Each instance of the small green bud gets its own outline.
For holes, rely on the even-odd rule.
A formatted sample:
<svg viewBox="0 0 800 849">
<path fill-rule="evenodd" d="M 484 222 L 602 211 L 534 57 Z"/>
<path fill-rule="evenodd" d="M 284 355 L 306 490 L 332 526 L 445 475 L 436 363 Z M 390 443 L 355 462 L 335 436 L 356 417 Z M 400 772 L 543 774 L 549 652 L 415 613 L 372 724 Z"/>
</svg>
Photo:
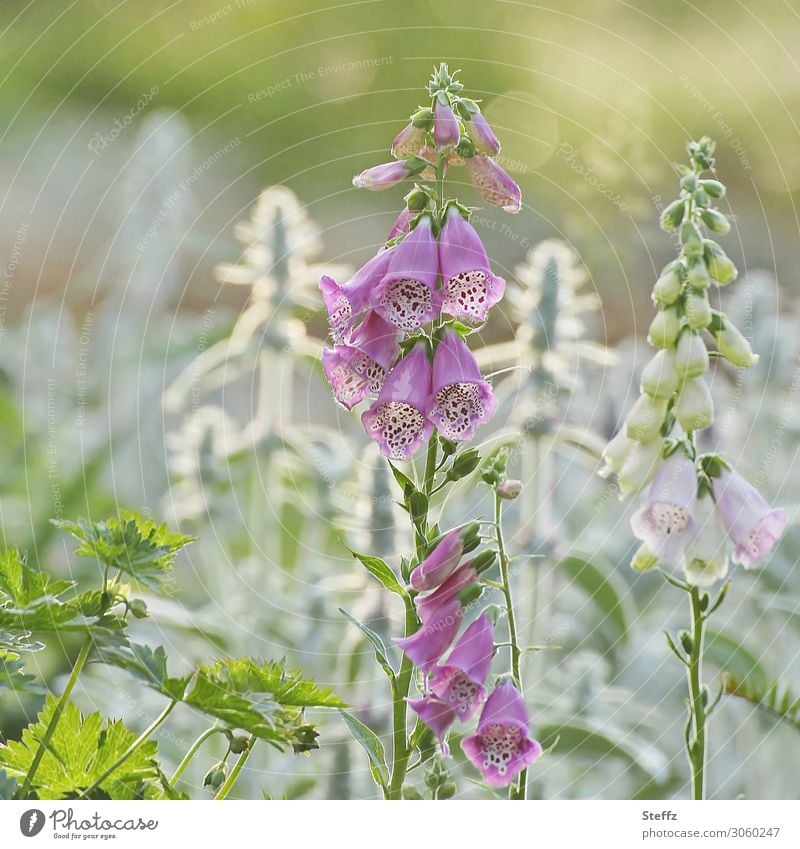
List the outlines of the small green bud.
<svg viewBox="0 0 800 849">
<path fill-rule="evenodd" d="M 712 319 L 712 312 L 707 293 L 705 292 L 698 293 L 687 292 L 684 305 L 687 322 L 690 328 L 697 330 L 708 327 Z"/>
<path fill-rule="evenodd" d="M 700 213 L 701 219 L 710 231 L 724 235 L 730 231 L 730 223 L 725 215 L 714 209 L 703 209 Z"/>
<path fill-rule="evenodd" d="M 709 206 L 711 200 L 707 193 L 701 188 L 697 188 L 692 194 L 696 206 L 700 208 L 705 208 Z"/>
<path fill-rule="evenodd" d="M 483 587 L 478 584 L 469 585 L 459 592 L 457 598 L 462 608 L 468 608 L 471 604 L 479 599 L 483 592 Z"/>
<path fill-rule="evenodd" d="M 654 439 L 659 435 L 667 413 L 668 400 L 651 398 L 647 395 L 641 395 L 630 410 L 626 419 L 626 431 L 629 438 L 642 442 L 648 442 Z"/>
<path fill-rule="evenodd" d="M 718 199 L 723 197 L 726 192 L 726 188 L 720 181 L 712 179 L 705 179 L 700 181 L 699 185 L 712 197 Z"/>
<path fill-rule="evenodd" d="M 711 279 L 705 260 L 702 256 L 692 258 L 688 263 L 687 268 L 687 280 L 692 287 L 699 290 L 707 289 L 710 285 Z"/>
<path fill-rule="evenodd" d="M 411 123 L 416 127 L 427 130 L 431 128 L 434 119 L 434 115 L 432 109 L 426 107 L 419 110 L 411 116 Z"/>
<path fill-rule="evenodd" d="M 412 785 L 405 785 L 402 789 L 402 795 L 403 799 L 408 800 L 422 800 L 423 798 L 419 791 Z"/>
<path fill-rule="evenodd" d="M 513 500 L 518 497 L 522 490 L 522 482 L 519 480 L 504 480 L 499 483 L 496 488 L 496 493 L 501 499 L 508 500 Z"/>
<path fill-rule="evenodd" d="M 136 598 L 128 601 L 128 609 L 133 616 L 138 619 L 142 619 L 148 617 L 148 611 L 146 602 L 140 598 Z"/>
<path fill-rule="evenodd" d="M 659 348 L 673 348 L 681 330 L 681 321 L 677 309 L 673 307 L 658 311 L 650 325 L 647 338 L 652 346 Z"/>
<path fill-rule="evenodd" d="M 704 254 L 706 263 L 710 274 L 720 285 L 726 285 L 734 281 L 738 275 L 738 272 L 735 265 L 720 246 L 715 242 L 711 240 L 704 240 Z"/>
<path fill-rule="evenodd" d="M 481 455 L 477 449 L 472 448 L 465 451 L 454 459 L 451 469 L 447 472 L 447 481 L 453 481 L 459 480 L 469 475 L 477 468 L 481 461 Z"/>
<path fill-rule="evenodd" d="M 421 212 L 427 208 L 431 200 L 431 199 L 427 192 L 419 189 L 415 189 L 407 195 L 407 206 L 410 212 Z"/>
<path fill-rule="evenodd" d="M 242 735 L 232 735 L 229 742 L 230 751 L 234 754 L 241 754 L 248 750 L 249 746 L 249 742 L 248 738 Z"/>
<path fill-rule="evenodd" d="M 500 481 L 504 479 L 507 466 L 511 451 L 508 447 L 503 446 L 497 449 L 485 458 L 481 468 L 481 476 L 483 481 L 493 487 L 497 485 Z"/>
<path fill-rule="evenodd" d="M 617 475 L 617 482 L 622 496 L 637 492 L 649 483 L 662 463 L 663 448 L 665 443 L 663 438 L 657 438 L 647 442 L 634 442 L 632 448 Z"/>
<path fill-rule="evenodd" d="M 203 779 L 203 786 L 209 788 L 213 791 L 219 790 L 227 777 L 228 769 L 226 762 L 219 762 L 212 767 L 205 775 Z"/>
<path fill-rule="evenodd" d="M 458 788 L 454 782 L 450 781 L 445 783 L 439 787 L 436 793 L 437 799 L 442 800 L 450 799 L 454 797 Z"/>
<path fill-rule="evenodd" d="M 683 252 L 687 258 L 692 258 L 700 256 L 703 252 L 703 240 L 701 235 L 694 223 L 690 220 L 685 220 L 681 226 L 680 236 L 683 247 Z"/>
<path fill-rule="evenodd" d="M 496 552 L 492 550 L 486 550 L 475 556 L 470 563 L 471 568 L 479 575 L 493 567 L 496 561 Z"/>
<path fill-rule="evenodd" d="M 664 210 L 660 219 L 660 226 L 666 231 L 673 231 L 680 225 L 685 215 L 686 205 L 684 199 L 679 199 L 669 204 Z"/>
<path fill-rule="evenodd" d="M 677 264 L 673 267 L 668 267 L 662 273 L 654 285 L 651 296 L 654 302 L 659 306 L 663 308 L 671 305 L 677 301 L 682 292 L 682 284 Z"/>
<path fill-rule="evenodd" d="M 641 383 L 641 390 L 652 398 L 667 399 L 671 398 L 677 389 L 680 378 L 676 366 L 674 353 L 667 349 L 660 349 L 652 358 L 642 372 Z"/>
<path fill-rule="evenodd" d="M 696 175 L 692 173 L 688 173 L 682 177 L 680 182 L 681 188 L 685 189 L 688 192 L 693 192 L 697 185 L 697 179 Z"/>
<path fill-rule="evenodd" d="M 681 335 L 678 341 L 675 352 L 675 361 L 677 370 L 680 376 L 684 378 L 696 377 L 705 373 L 709 367 L 709 357 L 707 347 L 701 336 L 692 330 L 686 330 Z"/>
<path fill-rule="evenodd" d="M 649 549 L 644 543 L 637 550 L 632 559 L 630 564 L 632 569 L 637 572 L 642 573 L 654 567 L 657 563 L 658 559 Z"/>
<path fill-rule="evenodd" d="M 683 648 L 689 656 L 693 653 L 694 644 L 690 632 L 683 630 L 678 633 L 679 640 Z"/>
<path fill-rule="evenodd" d="M 686 432 L 708 428 L 714 422 L 714 403 L 708 385 L 703 377 L 695 377 L 687 380 L 682 388 L 674 409 L 674 413 L 677 421 Z"/>
<path fill-rule="evenodd" d="M 731 322 L 725 322 L 720 330 L 714 334 L 715 343 L 720 354 L 733 364 L 742 367 L 749 367 L 754 365 L 758 362 L 759 358 L 752 350 L 749 342 Z"/>
</svg>

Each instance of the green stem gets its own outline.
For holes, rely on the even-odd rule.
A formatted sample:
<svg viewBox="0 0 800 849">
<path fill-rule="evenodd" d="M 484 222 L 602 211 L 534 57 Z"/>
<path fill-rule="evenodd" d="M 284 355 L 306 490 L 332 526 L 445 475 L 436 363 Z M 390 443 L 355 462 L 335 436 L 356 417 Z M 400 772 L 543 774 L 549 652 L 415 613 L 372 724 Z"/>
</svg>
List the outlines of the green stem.
<svg viewBox="0 0 800 849">
<path fill-rule="evenodd" d="M 392 684 L 393 722 L 393 759 L 390 783 L 384 794 L 386 799 L 395 800 L 402 798 L 402 788 L 408 769 L 411 753 L 408 737 L 407 718 L 407 700 L 413 675 L 413 663 L 404 652 L 399 672 Z M 429 499 L 434 487 L 438 450 L 437 439 L 435 435 L 428 442 L 423 487 L 423 492 Z M 418 559 L 423 558 L 427 541 L 427 530 L 428 520 L 427 511 L 414 526 L 416 553 Z M 420 624 L 411 598 L 407 594 L 404 598 L 405 610 L 405 622 L 404 635 L 408 636 L 416 632 Z"/>
<path fill-rule="evenodd" d="M 502 499 L 495 493 L 494 516 L 494 523 L 501 577 L 502 591 L 505 599 L 511 664 L 511 676 L 518 690 L 522 693 L 521 660 L 521 652 L 518 640 L 518 635 L 514 610 L 509 570 L 509 561 L 506 551 L 502 528 Z M 509 799 L 516 800 L 524 800 L 526 796 L 527 782 L 527 768 L 520 773 L 516 781 L 509 786 Z"/>
<path fill-rule="evenodd" d="M 225 729 L 220 726 L 211 726 L 200 735 L 191 746 L 171 777 L 169 782 L 173 787 L 186 769 L 193 758 L 207 739 L 217 733 L 222 733 Z"/>
<path fill-rule="evenodd" d="M 92 636 L 88 634 L 74 664 L 65 688 L 60 697 L 21 787 L 18 793 L 18 798 L 26 798 L 45 752 L 47 749 L 74 687 L 83 669 L 93 644 Z"/>
<path fill-rule="evenodd" d="M 239 756 L 228 777 L 220 788 L 215 797 L 215 801 L 224 800 L 232 789 L 248 758 L 254 746 L 257 738 L 252 734 L 248 741 L 248 746 Z"/>
<path fill-rule="evenodd" d="M 694 800 L 703 800 L 705 796 L 706 732 L 706 716 L 702 680 L 702 664 L 704 615 L 701 605 L 701 593 L 697 587 L 692 587 L 690 593 L 692 616 L 692 651 L 689 656 L 689 661 L 687 670 L 690 698 L 690 709 L 692 720 L 692 734 L 687 743 L 687 755 L 692 773 L 692 791 Z"/>
<path fill-rule="evenodd" d="M 128 747 L 93 783 L 80 794 L 80 797 L 86 797 L 101 786 L 101 784 L 125 762 L 165 721 L 177 704 L 177 700 L 172 700 L 162 712 Z"/>
</svg>

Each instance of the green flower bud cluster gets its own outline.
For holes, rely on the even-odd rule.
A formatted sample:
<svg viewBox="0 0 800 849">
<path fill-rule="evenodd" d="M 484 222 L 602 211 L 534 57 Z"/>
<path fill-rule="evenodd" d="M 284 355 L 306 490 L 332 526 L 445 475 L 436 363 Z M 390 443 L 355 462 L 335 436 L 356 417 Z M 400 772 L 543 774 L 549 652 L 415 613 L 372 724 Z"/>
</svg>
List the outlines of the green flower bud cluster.
<svg viewBox="0 0 800 849">
<path fill-rule="evenodd" d="M 758 361 L 748 342 L 726 316 L 711 307 L 708 295 L 709 287 L 727 285 L 737 277 L 737 269 L 722 248 L 706 235 L 727 233 L 731 226 L 725 215 L 712 206 L 712 201 L 725 195 L 725 187 L 720 181 L 703 176 L 714 167 L 714 142 L 706 137 L 688 145 L 690 166 L 678 166 L 681 195 L 662 212 L 660 222 L 663 230 L 680 232 L 680 255 L 663 268 L 652 290 L 652 300 L 658 311 L 649 328 L 648 343 L 657 350 L 642 372 L 641 394 L 626 418 L 623 430 L 605 447 L 603 476 L 616 472 L 622 496 L 638 491 L 650 481 L 661 463 L 666 440 L 676 422 L 687 433 L 709 427 L 714 422 L 714 404 L 705 377 L 710 361 L 704 334 L 708 334 L 716 345 L 717 354 L 737 366 L 747 367 Z M 640 552 L 640 568 L 648 568 L 648 552 Z"/>
</svg>

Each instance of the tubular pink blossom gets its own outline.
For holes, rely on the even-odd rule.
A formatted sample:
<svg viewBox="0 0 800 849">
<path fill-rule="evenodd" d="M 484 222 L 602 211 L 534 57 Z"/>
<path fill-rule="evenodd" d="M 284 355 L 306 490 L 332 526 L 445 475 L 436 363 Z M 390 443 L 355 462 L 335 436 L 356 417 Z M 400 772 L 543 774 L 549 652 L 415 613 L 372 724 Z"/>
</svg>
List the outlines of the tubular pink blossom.
<svg viewBox="0 0 800 849">
<path fill-rule="evenodd" d="M 382 249 L 353 275 L 350 281 L 341 285 L 328 276 L 322 276 L 319 286 L 328 315 L 332 336 L 335 342 L 345 342 L 358 317 L 369 307 L 377 286 L 387 273 L 395 248 Z"/>
<path fill-rule="evenodd" d="M 480 111 L 472 112 L 468 124 L 468 132 L 476 148 L 479 152 L 491 155 L 497 155 L 500 151 L 500 143 L 486 119 Z"/>
<path fill-rule="evenodd" d="M 427 418 L 429 398 L 431 389 L 431 368 L 424 345 L 420 343 L 415 346 L 410 353 L 401 359 L 387 377 L 377 399 L 362 415 L 361 419 L 367 433 L 378 445 L 383 455 L 394 460 L 406 460 L 416 452 L 430 437 L 434 427 Z"/>
<path fill-rule="evenodd" d="M 413 216 L 410 210 L 406 206 L 400 213 L 395 220 L 387 236 L 387 242 L 400 236 L 404 236 L 408 234 L 410 230 L 410 222 Z"/>
<path fill-rule="evenodd" d="M 439 614 L 432 620 L 422 625 L 418 631 L 407 637 L 394 639 L 395 643 L 401 648 L 413 663 L 425 672 L 430 672 L 453 642 L 461 621 L 461 604 L 456 600 L 440 610 Z"/>
<path fill-rule="evenodd" d="M 479 193 L 488 203 L 502 207 L 506 211 L 512 213 L 518 213 L 521 207 L 521 192 L 519 187 L 503 168 L 492 159 L 484 154 L 479 154 L 466 160 L 466 166 L 472 182 Z"/>
<path fill-rule="evenodd" d="M 424 623 L 435 619 L 439 611 L 449 605 L 452 601 L 457 599 L 462 591 L 477 580 L 477 573 L 471 567 L 471 560 L 457 569 L 436 589 L 419 596 L 415 600 L 419 618 Z"/>
<path fill-rule="evenodd" d="M 426 134 L 426 130 L 409 123 L 398 134 L 392 142 L 391 151 L 396 158 L 403 160 L 411 157 L 417 155 L 419 151 L 425 144 Z"/>
<path fill-rule="evenodd" d="M 424 560 L 417 565 L 410 575 L 410 585 L 414 590 L 421 591 L 433 589 L 441 585 L 453 572 L 457 567 L 463 553 L 463 528 L 458 528 L 445 535 Z"/>
<path fill-rule="evenodd" d="M 404 160 L 399 160 L 381 164 L 364 170 L 352 180 L 354 187 L 377 191 L 386 190 L 400 182 L 410 175 L 411 171 Z"/>
<path fill-rule="evenodd" d="M 486 692 L 484 687 L 491 663 L 494 647 L 494 636 L 491 622 L 486 614 L 482 614 L 464 632 L 455 645 L 444 665 L 435 667 L 430 684 L 433 694 L 452 709 L 461 721 L 467 721 L 474 715 L 485 698 Z"/>
<path fill-rule="evenodd" d="M 483 707 L 476 734 L 465 738 L 461 743 L 462 749 L 471 762 L 482 774 L 487 783 L 495 787 L 504 787 L 511 783 L 522 770 L 534 762 L 542 753 L 542 746 L 529 735 L 527 710 L 524 701 L 515 687 L 509 680 L 495 688 Z"/>
<path fill-rule="evenodd" d="M 733 559 L 747 568 L 754 568 L 768 558 L 789 523 L 788 515 L 784 509 L 772 509 L 762 495 L 739 473 L 724 468 L 720 476 L 712 478 L 712 486 L 718 515 L 735 546 Z"/>
<path fill-rule="evenodd" d="M 504 296 L 505 280 L 492 274 L 484 247 L 476 231 L 454 204 L 449 208 L 438 245 L 439 259 L 442 276 L 442 310 L 448 314 L 480 321 L 485 320 L 488 310 Z"/>
<path fill-rule="evenodd" d="M 451 707 L 429 693 L 420 699 L 408 699 L 408 704 L 435 735 L 440 745 L 442 756 L 449 757 L 450 751 L 446 741 L 446 734 L 456 717 L 456 713 Z"/>
<path fill-rule="evenodd" d="M 436 241 L 433 234 L 430 216 L 424 215 L 414 229 L 394 248 L 389 268 L 376 293 L 375 307 L 385 319 L 406 332 L 414 332 L 423 324 L 435 318 L 440 310 L 440 297 L 436 289 L 438 274 L 438 254 Z"/>
<path fill-rule="evenodd" d="M 489 384 L 483 380 L 478 366 L 470 350 L 455 330 L 448 327 L 434 354 L 432 391 L 433 395 L 429 411 L 429 419 L 446 439 L 458 442 L 472 438 L 479 425 L 490 420 L 496 409 L 497 403 Z"/>
<path fill-rule="evenodd" d="M 332 349 L 324 349 L 322 355 L 323 370 L 333 390 L 335 399 L 349 410 L 367 396 L 377 394 L 382 387 L 387 373 L 399 352 L 398 330 L 373 311 L 369 311 L 362 322 L 351 334 L 346 344 L 336 346 Z"/>
<path fill-rule="evenodd" d="M 679 449 L 669 456 L 660 467 L 651 485 L 645 504 L 631 519 L 631 525 L 635 536 L 646 545 L 653 555 L 664 561 L 674 563 L 680 560 L 687 545 L 693 537 L 696 529 L 694 515 L 698 485 L 695 464 Z"/>
<path fill-rule="evenodd" d="M 447 147 L 454 147 L 458 145 L 460 140 L 460 131 L 458 121 L 452 108 L 449 104 L 444 104 L 437 100 L 434 106 L 434 121 L 433 138 L 436 146 L 440 148 Z"/>
</svg>

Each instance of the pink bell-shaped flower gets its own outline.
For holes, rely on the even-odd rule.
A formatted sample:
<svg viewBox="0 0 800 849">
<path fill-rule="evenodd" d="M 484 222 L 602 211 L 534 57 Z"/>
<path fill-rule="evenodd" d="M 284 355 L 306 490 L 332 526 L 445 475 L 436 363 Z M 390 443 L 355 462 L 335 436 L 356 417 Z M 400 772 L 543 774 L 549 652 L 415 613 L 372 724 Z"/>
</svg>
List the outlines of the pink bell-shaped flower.
<svg viewBox="0 0 800 849">
<path fill-rule="evenodd" d="M 455 330 L 448 328 L 437 348 L 434 357 L 432 395 L 428 417 L 445 439 L 458 442 L 472 438 L 479 425 L 489 421 L 496 410 L 497 402 L 490 386 L 482 377 L 480 370 L 470 350 Z"/>
<path fill-rule="evenodd" d="M 521 771 L 534 762 L 542 753 L 542 746 L 529 735 L 527 709 L 521 695 L 511 681 L 505 681 L 496 687 L 485 703 L 479 720 L 476 734 L 466 737 L 461 744 L 462 749 L 471 762 L 481 773 L 490 786 L 503 787 L 511 783 Z"/>
<path fill-rule="evenodd" d="M 394 642 L 398 645 L 414 664 L 426 673 L 431 671 L 451 645 L 460 625 L 462 614 L 461 606 L 457 599 L 440 609 L 436 617 L 425 623 L 413 634 L 407 637 L 395 638 Z"/>
<path fill-rule="evenodd" d="M 376 294 L 374 306 L 384 318 L 405 332 L 413 332 L 423 324 L 433 319 L 440 311 L 439 294 L 436 290 L 438 275 L 438 257 L 437 244 L 433 234 L 430 216 L 424 215 L 414 229 L 394 248 L 390 264 Z"/>
<path fill-rule="evenodd" d="M 335 399 L 349 410 L 369 395 L 376 395 L 382 387 L 386 376 L 399 352 L 398 330 L 373 311 L 369 311 L 361 323 L 350 335 L 346 344 L 337 345 L 332 349 L 323 349 L 322 364 L 325 375 L 333 390 Z"/>
<path fill-rule="evenodd" d="M 447 607 L 453 600 L 457 600 L 463 590 L 475 583 L 477 579 L 477 573 L 471 566 L 471 561 L 457 568 L 438 588 L 415 598 L 415 604 L 420 620 L 424 623 L 434 620 L 441 609 Z"/>
<path fill-rule="evenodd" d="M 408 166 L 405 160 L 398 160 L 374 166 L 365 170 L 352 179 L 353 186 L 374 191 L 380 191 L 388 189 L 397 184 L 413 173 L 413 169 Z"/>
<path fill-rule="evenodd" d="M 387 242 L 398 237 L 407 235 L 410 231 L 410 224 L 413 214 L 406 206 L 396 218 L 386 238 Z"/>
<path fill-rule="evenodd" d="M 507 172 L 492 159 L 484 154 L 478 154 L 473 157 L 466 159 L 466 165 L 471 181 L 482 198 L 491 204 L 502 207 L 506 212 L 517 213 L 521 207 L 521 190 L 514 180 L 509 176 Z"/>
<path fill-rule="evenodd" d="M 415 567 L 410 576 L 410 585 L 414 590 L 421 591 L 433 589 L 441 585 L 453 572 L 459 564 L 463 551 L 463 528 L 458 528 L 447 533 L 427 556 Z"/>
<path fill-rule="evenodd" d="M 432 371 L 424 346 L 420 343 L 401 359 L 387 377 L 377 399 L 362 415 L 362 422 L 368 435 L 375 440 L 384 456 L 394 460 L 406 460 L 416 452 L 420 446 L 428 441 L 433 430 L 433 426 L 427 417 Z"/>
<path fill-rule="evenodd" d="M 504 296 L 505 280 L 492 274 L 484 247 L 478 234 L 455 205 L 450 205 L 439 241 L 439 260 L 442 277 L 442 311 L 451 315 L 479 321 L 485 320 L 488 310 Z"/>
<path fill-rule="evenodd" d="M 460 140 L 460 131 L 458 121 L 452 107 L 447 103 L 443 103 L 438 100 L 434 106 L 433 138 L 437 148 L 454 147 L 458 145 Z"/>
<path fill-rule="evenodd" d="M 681 558 L 686 546 L 694 536 L 696 528 L 694 513 L 697 500 L 698 481 L 694 463 L 679 449 L 669 456 L 663 463 L 656 474 L 650 487 L 645 504 L 632 516 L 631 525 L 635 536 L 645 544 L 653 555 L 666 562 L 677 563 Z"/>
<path fill-rule="evenodd" d="M 712 478 L 712 486 L 718 515 L 735 547 L 733 559 L 747 568 L 754 568 L 769 556 L 788 525 L 789 517 L 784 509 L 773 509 L 759 492 L 739 473 L 724 468 L 719 476 Z"/>
<path fill-rule="evenodd" d="M 335 342 L 345 342 L 358 317 L 368 308 L 376 289 L 388 270 L 395 248 L 382 249 L 353 275 L 350 281 L 341 285 L 329 276 L 322 276 L 319 286 L 328 315 L 332 336 Z"/>
<path fill-rule="evenodd" d="M 491 155 L 497 155 L 500 151 L 500 143 L 492 129 L 483 114 L 479 111 L 471 112 L 469 121 L 467 126 L 469 134 L 476 148 L 479 152 Z"/>
<path fill-rule="evenodd" d="M 400 131 L 392 142 L 391 151 L 393 155 L 398 159 L 406 159 L 418 154 L 419 150 L 425 145 L 426 135 L 426 130 L 422 127 L 416 127 L 412 121 Z"/>
</svg>

